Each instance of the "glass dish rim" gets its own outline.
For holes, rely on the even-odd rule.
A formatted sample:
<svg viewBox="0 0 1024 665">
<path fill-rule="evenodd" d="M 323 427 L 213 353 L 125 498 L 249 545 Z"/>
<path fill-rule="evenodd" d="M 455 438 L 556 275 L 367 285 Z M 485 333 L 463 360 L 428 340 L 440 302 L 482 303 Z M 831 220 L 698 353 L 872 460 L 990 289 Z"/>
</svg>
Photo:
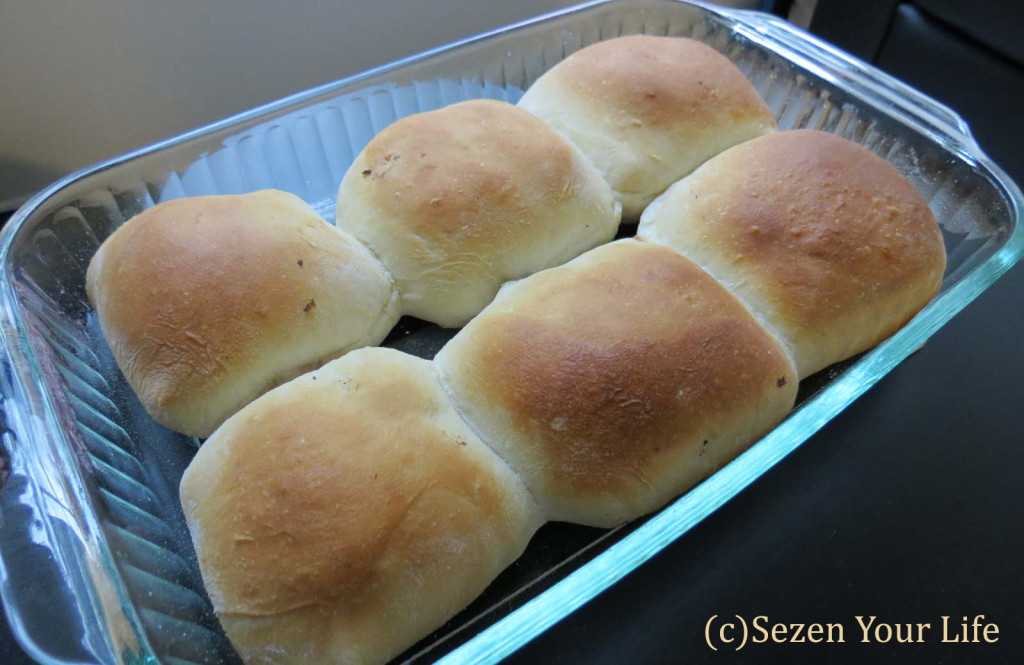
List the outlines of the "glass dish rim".
<svg viewBox="0 0 1024 665">
<path fill-rule="evenodd" d="M 505 657 L 639 566 L 717 509 L 805 441 L 924 342 L 1024 255 L 1024 200 L 1018 187 L 977 145 L 966 122 L 952 110 L 886 74 L 774 16 L 753 11 L 723 8 L 695 0 L 653 0 L 653 4 L 690 4 L 730 21 L 738 32 L 839 86 L 858 85 L 853 92 L 875 107 L 884 102 L 890 114 L 974 164 L 1004 192 L 1016 224 L 1003 246 L 932 302 L 901 331 L 865 355 L 828 388 L 807 401 L 772 432 L 724 468 L 650 518 L 645 524 L 539 595 L 443 657 L 441 663 L 492 662 Z M 20 389 L 32 397 L 14 406 L 33 401 L 43 404 L 46 412 L 21 414 L 27 419 L 52 418 L 55 410 L 38 370 L 37 359 L 28 345 L 27 327 L 17 305 L 9 259 L 13 243 L 24 223 L 61 191 L 103 171 L 219 131 L 269 115 L 348 86 L 505 33 L 604 5 L 631 4 L 636 0 L 591 0 L 439 46 L 254 108 L 68 174 L 30 198 L 11 217 L 0 235 L 0 338 L 3 342 L 2 359 Z M 44 663 L 66 661 L 51 659 L 32 639 L 16 617 L 10 621 L 14 636 L 32 657 Z M 0 597 L 8 603 L 11 572 L 0 556 Z M 80 478 L 70 478 L 74 496 L 93 506 Z M 128 618 L 149 655 L 153 653 L 136 615 Z M 121 610 L 134 609 L 129 601 L 122 599 Z M 40 435 L 42 427 L 37 423 L 30 433 Z"/>
</svg>

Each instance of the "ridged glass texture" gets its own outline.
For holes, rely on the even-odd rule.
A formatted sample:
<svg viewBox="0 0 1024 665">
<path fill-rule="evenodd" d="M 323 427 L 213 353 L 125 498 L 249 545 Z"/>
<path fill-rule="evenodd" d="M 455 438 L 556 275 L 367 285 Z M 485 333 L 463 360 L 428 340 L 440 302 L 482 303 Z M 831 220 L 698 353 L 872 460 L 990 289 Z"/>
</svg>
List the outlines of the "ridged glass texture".
<svg viewBox="0 0 1024 665">
<path fill-rule="evenodd" d="M 71 176 L 32 199 L 11 220 L 3 235 L 0 289 L 0 331 L 5 346 L 1 370 L 3 446 L 9 456 L 10 476 L 0 494 L 0 589 L 15 632 L 32 656 L 44 663 L 237 663 L 208 605 L 177 499 L 177 481 L 199 443 L 159 427 L 145 414 L 109 355 L 84 294 L 84 270 L 97 245 L 125 220 L 156 203 L 183 196 L 244 192 L 271 186 L 298 194 L 333 221 L 335 189 L 352 159 L 374 134 L 398 118 L 471 98 L 486 97 L 515 102 L 537 76 L 577 49 L 596 41 L 634 32 L 702 39 L 732 59 L 766 99 L 783 128 L 815 127 L 857 141 L 897 166 L 925 195 L 942 226 L 949 259 L 941 294 L 901 332 L 872 351 L 802 382 L 798 408 L 772 433 L 710 479 L 654 516 L 611 531 L 559 524 L 544 526 L 523 556 L 465 611 L 405 654 L 403 659 L 482 663 L 505 655 L 623 576 L 730 498 L 797 446 L 899 362 L 1018 259 L 1024 246 L 1020 191 L 980 150 L 961 119 L 936 102 L 772 17 L 659 0 L 623 0 L 586 5 L 465 41 L 285 100 Z M 451 334 L 405 321 L 385 343 L 429 358 Z"/>
</svg>

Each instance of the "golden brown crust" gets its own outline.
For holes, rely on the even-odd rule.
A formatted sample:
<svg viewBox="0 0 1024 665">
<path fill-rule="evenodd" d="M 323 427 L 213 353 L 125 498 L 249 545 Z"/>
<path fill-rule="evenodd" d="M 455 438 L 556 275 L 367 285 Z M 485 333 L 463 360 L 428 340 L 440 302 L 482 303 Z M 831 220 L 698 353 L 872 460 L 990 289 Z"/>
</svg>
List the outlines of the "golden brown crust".
<svg viewBox="0 0 1024 665">
<path fill-rule="evenodd" d="M 365 189 L 373 204 L 405 221 L 401 231 L 480 248 L 501 240 L 503 235 L 525 231 L 505 226 L 512 224 L 524 225 L 525 220 L 517 219 L 539 203 L 561 200 L 574 193 L 579 170 L 573 148 L 534 116 L 511 105 L 492 100 L 475 100 L 407 117 L 387 127 L 369 143 L 359 158 L 359 178 L 368 185 Z M 499 215 L 500 222 L 491 222 L 491 215 Z"/>
<path fill-rule="evenodd" d="M 87 290 L 115 359 L 147 409 L 160 423 L 192 435 L 207 436 L 226 416 L 266 389 L 353 347 L 378 342 L 398 318 L 391 280 L 377 261 L 357 241 L 327 224 L 296 196 L 270 190 L 239 196 L 199 197 L 169 201 L 137 215 L 109 237 L 92 260 L 87 275 Z"/>
<path fill-rule="evenodd" d="M 752 318 L 742 305 L 701 269 L 669 249 L 630 239 L 595 249 L 565 266 L 543 272 L 509 286 L 439 354 L 437 360 L 457 404 L 490 445 L 520 473 L 551 517 L 607 527 L 653 510 L 725 462 L 781 419 L 793 404 L 796 382 L 790 360 L 779 343 Z"/>
<path fill-rule="evenodd" d="M 602 41 L 574 53 L 537 80 L 518 104 L 548 122 L 574 142 L 596 164 L 623 204 L 623 219 L 633 221 L 656 195 L 719 151 L 775 128 L 772 113 L 740 71 L 726 58 L 704 43 L 684 38 L 637 35 Z"/>
<path fill-rule="evenodd" d="M 938 291 L 945 265 L 944 246 L 939 228 L 924 199 L 896 169 L 867 150 L 847 140 L 817 131 L 799 130 L 765 136 L 727 151 L 670 190 L 644 217 L 639 235 L 670 245 L 707 268 L 752 305 L 794 348 L 802 377 L 874 345 L 900 328 Z"/>
<path fill-rule="evenodd" d="M 604 107 L 607 111 L 625 114 L 641 124 L 629 123 L 625 127 L 660 126 L 678 124 L 682 119 L 701 124 L 721 121 L 722 117 L 760 116 L 770 124 L 772 120 L 769 109 L 750 84 L 727 58 L 702 42 L 686 38 L 633 35 L 596 43 L 571 55 L 551 72 L 566 85 L 567 93 L 581 97 Z"/>
<path fill-rule="evenodd" d="M 515 475 L 458 418 L 443 391 L 431 363 L 387 349 L 361 349 L 266 394 L 235 415 L 205 443 L 183 478 L 181 494 L 207 587 L 226 631 L 247 663 L 328 662 L 383 662 L 433 630 L 478 595 L 497 573 L 518 556 L 541 521 L 535 505 Z"/>
<path fill-rule="evenodd" d="M 339 189 L 337 223 L 368 245 L 389 268 L 402 295 L 404 312 L 448 326 L 461 325 L 491 301 L 501 283 L 562 262 L 612 237 L 619 222 L 618 209 L 608 186 L 580 153 L 542 121 L 515 106 L 491 100 L 474 100 L 403 118 L 380 132 L 354 161 Z"/>
</svg>

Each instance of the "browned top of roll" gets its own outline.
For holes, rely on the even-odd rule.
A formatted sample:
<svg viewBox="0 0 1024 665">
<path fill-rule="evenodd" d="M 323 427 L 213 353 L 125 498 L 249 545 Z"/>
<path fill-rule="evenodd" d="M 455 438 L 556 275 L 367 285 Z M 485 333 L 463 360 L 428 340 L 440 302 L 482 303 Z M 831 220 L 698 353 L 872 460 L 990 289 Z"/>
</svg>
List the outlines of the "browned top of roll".
<svg viewBox="0 0 1024 665">
<path fill-rule="evenodd" d="M 177 382 L 176 391 L 185 394 L 223 367 L 253 353 L 264 332 L 250 320 L 254 311 L 260 319 L 284 315 L 297 327 L 314 319 L 305 309 L 311 298 L 310 283 L 336 267 L 323 259 L 321 247 L 334 232 L 299 202 L 270 197 L 248 198 L 228 196 L 187 198 L 171 201 L 144 212 L 114 234 L 91 263 L 86 282 L 94 305 L 102 292 L 113 300 L 104 311 L 107 324 L 139 344 L 138 353 L 153 356 L 147 360 L 171 371 L 191 370 L 190 380 Z M 264 248 L 284 242 L 291 249 L 290 256 L 268 255 Z M 254 220 L 254 213 L 272 220 L 279 216 L 282 224 L 261 224 Z M 296 211 L 304 217 L 300 233 L 290 223 Z M 116 254 L 117 262 L 113 273 L 104 272 L 109 258 Z M 157 399 L 163 405 L 175 397 L 167 391 Z M 207 283 L 219 286 L 216 290 L 201 288 Z M 208 218 L 216 218 L 216 223 L 206 223 Z"/>
<path fill-rule="evenodd" d="M 602 41 L 574 53 L 540 77 L 525 93 L 518 105 L 546 120 L 578 146 L 602 173 L 623 205 L 623 220 L 634 221 L 654 197 L 709 158 L 726 148 L 774 129 L 773 114 L 741 72 L 727 58 L 701 42 L 685 38 L 636 35 Z"/>
<path fill-rule="evenodd" d="M 508 103 L 480 99 L 402 118 L 379 133 L 357 157 L 340 185 L 336 223 L 369 246 L 391 271 L 403 300 L 403 312 L 447 326 L 461 326 L 492 299 L 501 283 L 565 261 L 612 237 L 619 222 L 619 211 L 610 188 L 582 154 L 541 119 Z"/>
<path fill-rule="evenodd" d="M 780 419 L 792 404 L 796 383 L 791 362 L 779 343 L 756 322 L 742 305 L 700 268 L 669 249 L 634 239 L 597 248 L 563 267 L 546 271 L 506 287 L 495 302 L 471 323 L 439 354 L 438 361 L 461 409 L 495 449 L 518 471 L 553 518 L 600 525 L 612 525 L 656 508 L 731 457 L 739 440 L 746 445 Z M 679 461 L 692 458 L 690 467 Z"/>
<path fill-rule="evenodd" d="M 536 507 L 517 477 L 459 419 L 440 386 L 432 363 L 392 350 L 367 348 L 355 351 L 264 395 L 231 418 L 203 446 L 182 479 L 181 498 L 210 597 L 227 632 L 247 663 L 383 662 L 437 627 L 481 592 L 494 576 L 520 554 L 540 522 Z"/>
<path fill-rule="evenodd" d="M 111 350 L 136 393 L 156 420 L 182 432 L 205 437 L 230 413 L 275 383 L 358 345 L 379 341 L 398 317 L 392 282 L 383 268 L 358 241 L 328 224 L 297 196 L 269 190 L 238 196 L 192 197 L 165 202 L 130 219 L 104 242 L 88 267 L 86 286 Z"/>
<path fill-rule="evenodd" d="M 902 276 L 927 266 L 936 278 L 941 276 L 941 266 L 936 270 L 935 260 L 943 248 L 937 224 L 922 195 L 892 166 L 863 147 L 827 133 L 807 130 L 766 136 L 730 154 L 725 163 L 743 168 L 743 174 L 732 174 L 742 188 L 728 196 L 729 208 L 720 211 L 721 221 L 742 231 L 729 237 L 738 253 L 756 258 L 763 271 L 777 275 L 780 285 L 800 284 L 802 288 L 790 294 L 789 307 L 812 329 L 851 299 L 871 299 L 874 294 L 850 288 L 850 282 L 870 281 L 871 287 L 884 289 L 887 282 L 899 284 Z M 793 261 L 796 254 L 806 260 Z"/>
<path fill-rule="evenodd" d="M 579 168 L 572 147 L 532 114 L 505 103 L 481 99 L 452 105 L 439 110 L 406 117 L 384 129 L 367 146 L 359 174 L 369 185 L 365 190 L 378 206 L 403 218 L 405 232 L 456 239 L 467 236 L 493 242 L 488 236 L 511 233 L 513 229 L 500 227 L 488 218 L 495 214 L 507 217 L 531 208 L 546 200 L 559 200 L 566 194 L 566 184 L 576 180 Z"/>
<path fill-rule="evenodd" d="M 764 117 L 770 123 L 771 112 L 750 84 L 728 59 L 706 44 L 691 39 L 642 35 L 633 35 L 596 43 L 573 54 L 553 69 L 551 75 L 564 81 L 568 90 L 606 108 L 627 111 L 632 116 L 654 126 L 677 123 L 684 116 L 698 122 L 719 123 L 723 114 L 736 117 L 747 115 Z"/>
<path fill-rule="evenodd" d="M 939 227 L 922 195 L 894 167 L 856 143 L 822 132 L 802 129 L 765 135 L 721 154 L 672 189 L 644 215 L 639 235 L 667 243 L 699 263 L 759 309 L 793 346 L 803 376 L 875 344 L 897 330 L 937 292 L 945 266 L 944 245 Z"/>
<path fill-rule="evenodd" d="M 192 472 L 183 487 L 206 498 L 194 508 L 204 521 L 203 559 L 216 574 L 222 612 L 261 615 L 285 612 L 313 604 L 345 602 L 356 604 L 356 596 L 372 597 L 382 561 L 390 548 L 410 548 L 403 556 L 418 552 L 417 540 L 429 541 L 430 520 L 414 519 L 418 501 L 425 497 L 443 507 L 431 506 L 426 515 L 445 514 L 451 519 L 465 520 L 467 530 L 474 520 L 504 519 L 506 488 L 493 486 L 489 468 L 461 449 L 468 444 L 431 421 L 439 395 L 419 387 L 407 369 L 385 357 L 373 366 L 381 370 L 368 391 L 358 383 L 368 377 L 354 377 L 332 365 L 286 385 L 248 409 L 204 445 L 199 467 L 217 454 L 230 463 Z M 211 482 L 207 487 L 197 485 L 196 477 Z"/>
</svg>

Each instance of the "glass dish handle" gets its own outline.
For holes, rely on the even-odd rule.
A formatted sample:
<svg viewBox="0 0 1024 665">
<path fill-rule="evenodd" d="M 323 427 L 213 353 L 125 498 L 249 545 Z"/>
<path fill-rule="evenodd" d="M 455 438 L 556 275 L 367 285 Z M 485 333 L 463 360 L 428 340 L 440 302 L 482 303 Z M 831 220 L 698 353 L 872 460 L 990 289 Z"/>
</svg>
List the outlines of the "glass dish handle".
<svg viewBox="0 0 1024 665">
<path fill-rule="evenodd" d="M 66 479 L 45 474 L 45 458 L 53 449 L 32 432 L 38 423 L 31 417 L 29 387 L 18 390 L 9 346 L 0 350 L 0 450 L 3 456 L 3 470 L 0 474 L 0 595 L 12 633 L 30 657 L 45 665 L 102 665 L 117 663 L 125 650 L 113 644 L 108 632 L 120 608 L 111 598 L 109 581 L 89 525 L 74 510 Z"/>
<path fill-rule="evenodd" d="M 947 143 L 952 136 L 964 151 L 974 155 L 982 154 L 967 122 L 948 106 L 914 89 L 881 70 L 825 42 L 779 17 L 761 12 L 748 10 L 716 9 L 714 10 L 737 19 L 736 31 L 757 42 L 761 36 L 769 38 L 776 48 L 782 47 L 790 58 L 831 80 L 840 80 L 858 96 L 882 103 L 942 143 Z"/>
</svg>

